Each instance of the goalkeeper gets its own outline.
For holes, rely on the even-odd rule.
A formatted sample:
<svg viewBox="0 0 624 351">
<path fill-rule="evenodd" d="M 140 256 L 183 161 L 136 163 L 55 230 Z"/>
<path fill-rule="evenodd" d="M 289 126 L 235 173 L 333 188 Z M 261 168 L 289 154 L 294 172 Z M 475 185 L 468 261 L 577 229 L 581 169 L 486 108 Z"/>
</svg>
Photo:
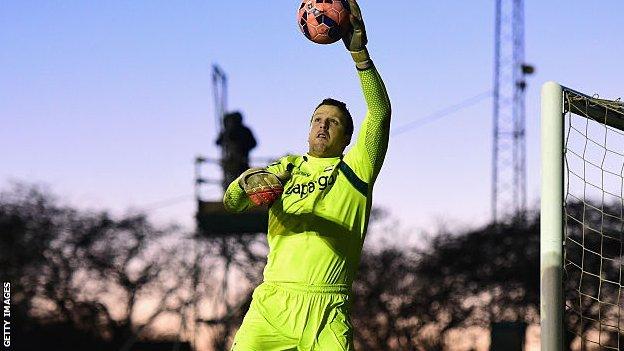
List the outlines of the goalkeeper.
<svg viewBox="0 0 624 351">
<path fill-rule="evenodd" d="M 308 137 L 309 151 L 304 156 L 288 155 L 264 169 L 251 169 L 246 171 L 226 189 L 224 204 L 229 211 L 241 212 L 253 206 L 269 205 L 268 241 L 269 251 L 263 283 L 255 289 L 251 305 L 235 338 L 232 351 L 317 350 L 353 350 L 352 329 L 349 317 L 351 285 L 356 274 L 371 209 L 373 185 L 382 165 L 388 145 L 390 120 L 390 103 L 382 81 L 366 49 L 367 39 L 360 11 L 355 0 L 349 0 L 351 11 L 351 30 L 343 39 L 355 62 L 368 110 L 353 147 L 343 155 L 353 132 L 353 121 L 344 103 L 331 99 L 324 99 L 313 113 Z"/>
</svg>

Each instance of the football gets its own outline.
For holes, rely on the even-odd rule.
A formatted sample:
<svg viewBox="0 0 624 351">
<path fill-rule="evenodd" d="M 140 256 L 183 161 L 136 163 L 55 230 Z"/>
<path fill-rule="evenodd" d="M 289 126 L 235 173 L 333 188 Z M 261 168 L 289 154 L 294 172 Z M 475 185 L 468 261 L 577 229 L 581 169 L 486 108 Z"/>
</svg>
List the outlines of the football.
<svg viewBox="0 0 624 351">
<path fill-rule="evenodd" d="M 331 44 L 341 39 L 344 34 L 348 31 L 350 25 L 349 16 L 350 15 L 348 0 L 303 0 L 299 7 L 297 17 L 298 25 L 302 33 L 310 40 L 319 44 Z"/>
</svg>

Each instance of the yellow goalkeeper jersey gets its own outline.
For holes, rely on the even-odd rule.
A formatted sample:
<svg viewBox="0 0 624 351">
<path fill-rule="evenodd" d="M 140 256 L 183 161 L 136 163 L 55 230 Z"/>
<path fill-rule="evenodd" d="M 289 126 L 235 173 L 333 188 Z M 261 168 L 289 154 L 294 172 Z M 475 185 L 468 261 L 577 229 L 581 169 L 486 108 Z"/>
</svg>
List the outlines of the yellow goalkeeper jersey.
<svg viewBox="0 0 624 351">
<path fill-rule="evenodd" d="M 318 158 L 307 155 L 301 156 L 294 155 L 286 156 L 266 168 L 276 174 L 288 169 L 292 176 L 285 185 L 283 195 L 269 208 L 268 242 L 270 251 L 264 273 L 264 281 L 276 282 L 299 283 L 310 285 L 325 284 L 344 284 L 350 286 L 356 273 L 365 236 L 372 202 L 372 188 L 383 162 L 388 145 L 390 117 L 390 101 L 376 68 L 358 71 L 368 110 L 355 143 L 343 157 L 327 158 Z M 224 202 L 238 197 L 241 190 L 235 182 L 228 188 Z"/>
</svg>

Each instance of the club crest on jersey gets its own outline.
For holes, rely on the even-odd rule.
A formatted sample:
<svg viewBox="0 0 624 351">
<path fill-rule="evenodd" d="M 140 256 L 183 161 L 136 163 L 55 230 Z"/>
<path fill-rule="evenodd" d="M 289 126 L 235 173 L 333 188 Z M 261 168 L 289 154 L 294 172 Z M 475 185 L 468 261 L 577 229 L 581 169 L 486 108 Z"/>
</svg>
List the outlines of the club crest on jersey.
<svg viewBox="0 0 624 351">
<path fill-rule="evenodd" d="M 320 176 L 315 180 L 304 183 L 300 183 L 291 185 L 284 193 L 286 195 L 296 194 L 299 195 L 299 198 L 303 198 L 312 193 L 318 190 L 322 191 L 332 186 L 335 182 L 335 175 L 331 175 L 327 176 Z"/>
</svg>

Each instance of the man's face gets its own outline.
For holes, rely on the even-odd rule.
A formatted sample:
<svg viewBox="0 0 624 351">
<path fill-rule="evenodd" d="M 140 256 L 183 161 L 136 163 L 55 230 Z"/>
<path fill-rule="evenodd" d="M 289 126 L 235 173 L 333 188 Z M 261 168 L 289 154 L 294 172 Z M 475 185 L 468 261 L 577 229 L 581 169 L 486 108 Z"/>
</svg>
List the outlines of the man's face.
<svg viewBox="0 0 624 351">
<path fill-rule="evenodd" d="M 345 135 L 345 119 L 347 118 L 338 107 L 330 105 L 322 105 L 315 110 L 312 117 L 310 130 L 308 139 L 309 147 L 309 155 L 316 157 L 336 157 L 341 155 L 349 142 L 349 137 Z"/>
</svg>

